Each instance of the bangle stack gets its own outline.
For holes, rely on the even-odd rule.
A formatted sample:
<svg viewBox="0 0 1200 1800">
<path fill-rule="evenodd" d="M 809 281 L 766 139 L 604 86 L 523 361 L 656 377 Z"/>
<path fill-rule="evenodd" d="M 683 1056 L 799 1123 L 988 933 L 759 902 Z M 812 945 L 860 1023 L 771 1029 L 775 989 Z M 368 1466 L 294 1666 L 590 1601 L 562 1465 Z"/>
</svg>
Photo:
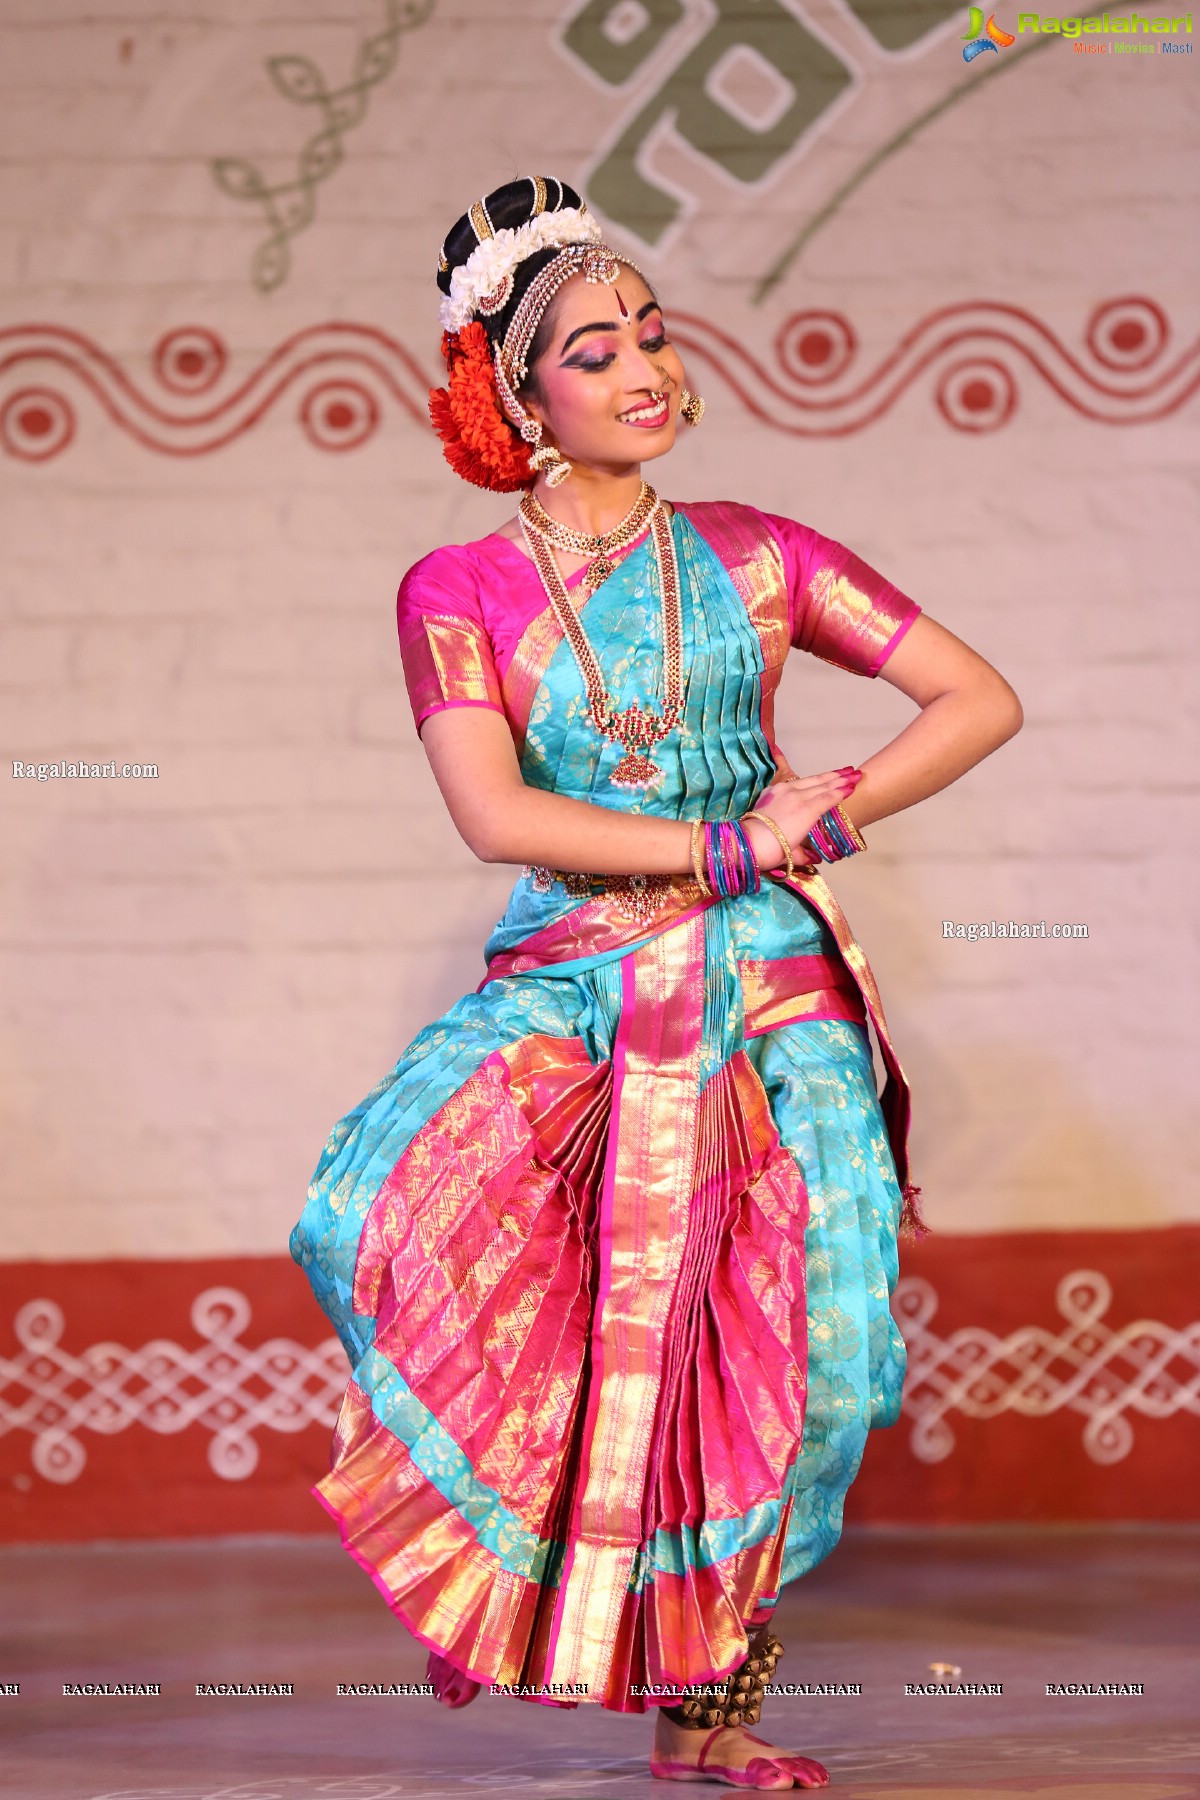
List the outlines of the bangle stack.
<svg viewBox="0 0 1200 1800">
<path fill-rule="evenodd" d="M 693 821 L 691 837 L 691 858 L 694 877 L 703 892 L 725 898 L 761 891 L 762 881 L 759 865 L 742 820 Z"/>
<path fill-rule="evenodd" d="M 823 862 L 833 862 L 855 854 L 867 848 L 864 838 L 839 805 L 835 805 L 824 813 L 809 830 L 808 839 Z"/>
<path fill-rule="evenodd" d="M 739 819 L 731 821 L 693 821 L 691 831 L 691 860 L 694 879 L 704 893 L 725 899 L 762 890 L 761 871 L 743 821 L 756 817 L 776 836 L 785 856 L 784 878 L 791 880 L 796 872 L 792 847 L 780 824 L 764 811 L 750 810 Z M 812 826 L 807 839 L 822 862 L 835 862 L 868 848 L 858 829 L 839 806 L 832 807 Z"/>
</svg>

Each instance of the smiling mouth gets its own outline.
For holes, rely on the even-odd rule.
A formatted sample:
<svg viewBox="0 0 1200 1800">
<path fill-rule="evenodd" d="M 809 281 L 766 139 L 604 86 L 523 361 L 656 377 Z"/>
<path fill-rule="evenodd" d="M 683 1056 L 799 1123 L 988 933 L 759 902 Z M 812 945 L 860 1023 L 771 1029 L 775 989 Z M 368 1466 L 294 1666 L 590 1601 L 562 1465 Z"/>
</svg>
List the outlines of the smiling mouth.
<svg viewBox="0 0 1200 1800">
<path fill-rule="evenodd" d="M 633 409 L 618 416 L 620 422 L 647 429 L 660 428 L 668 422 L 670 417 L 670 408 L 668 399 L 664 395 L 659 401 L 648 405 Z"/>
</svg>

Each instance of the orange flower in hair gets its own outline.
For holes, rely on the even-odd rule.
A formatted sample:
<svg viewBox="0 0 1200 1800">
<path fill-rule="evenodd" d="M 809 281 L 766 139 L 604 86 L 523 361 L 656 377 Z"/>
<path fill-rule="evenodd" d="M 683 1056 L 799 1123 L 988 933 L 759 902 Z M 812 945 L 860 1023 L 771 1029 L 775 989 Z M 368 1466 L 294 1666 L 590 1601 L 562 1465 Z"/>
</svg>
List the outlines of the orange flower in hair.
<svg viewBox="0 0 1200 1800">
<path fill-rule="evenodd" d="M 441 350 L 449 371 L 448 387 L 430 390 L 429 413 L 435 431 L 443 443 L 443 455 L 457 473 L 472 484 L 501 493 L 532 487 L 536 477 L 529 463 L 529 447 L 503 414 L 496 384 L 491 345 L 482 324 L 472 319 L 457 332 L 444 333 Z"/>
</svg>

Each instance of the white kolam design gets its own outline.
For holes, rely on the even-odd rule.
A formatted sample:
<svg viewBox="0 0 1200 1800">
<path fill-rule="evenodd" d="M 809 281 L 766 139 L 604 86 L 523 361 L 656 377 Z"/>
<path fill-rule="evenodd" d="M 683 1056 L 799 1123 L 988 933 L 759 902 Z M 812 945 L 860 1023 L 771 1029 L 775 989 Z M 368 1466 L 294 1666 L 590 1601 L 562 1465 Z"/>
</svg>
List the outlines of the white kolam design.
<svg viewBox="0 0 1200 1800">
<path fill-rule="evenodd" d="M 155 1339 L 134 1350 L 112 1342 L 95 1343 L 74 1356 L 61 1347 L 65 1314 L 52 1299 L 29 1300 L 14 1316 L 15 1334 L 22 1348 L 14 1359 L 0 1356 L 0 1436 L 17 1429 L 33 1434 L 32 1465 L 46 1480 L 65 1485 L 78 1479 L 87 1463 L 80 1431 L 112 1435 L 138 1424 L 165 1436 L 196 1426 L 212 1434 L 207 1456 L 213 1472 L 224 1481 L 245 1480 L 258 1464 L 257 1430 L 297 1433 L 313 1423 L 334 1424 L 346 1386 L 346 1357 L 335 1336 L 310 1348 L 287 1338 L 273 1338 L 253 1347 L 242 1340 L 253 1310 L 246 1296 L 233 1287 L 211 1287 L 198 1294 L 190 1309 L 191 1325 L 205 1343 L 191 1351 L 168 1339 Z"/>
<path fill-rule="evenodd" d="M 14 1316 L 18 1354 L 0 1358 L 0 1436 L 20 1430 L 32 1436 L 31 1462 L 39 1475 L 60 1485 L 76 1481 L 87 1464 L 81 1432 L 113 1435 L 136 1424 L 167 1436 L 196 1426 L 212 1434 L 207 1456 L 214 1474 L 227 1481 L 245 1480 L 257 1467 L 256 1431 L 299 1432 L 314 1423 L 333 1428 L 344 1396 L 347 1374 L 346 1353 L 333 1335 L 310 1347 L 284 1337 L 253 1345 L 243 1341 L 253 1310 L 246 1296 L 233 1287 L 211 1287 L 196 1296 L 189 1316 L 202 1345 L 191 1351 L 169 1339 L 154 1339 L 135 1349 L 104 1341 L 72 1355 L 60 1345 L 66 1322 L 61 1308 L 47 1297 L 29 1300 Z M 1200 1321 L 1177 1329 L 1144 1319 L 1115 1330 L 1102 1322 L 1112 1300 L 1111 1284 L 1096 1270 L 1076 1270 L 1061 1278 L 1055 1294 L 1063 1330 L 1028 1324 L 1001 1338 L 984 1327 L 967 1326 L 941 1337 L 930 1327 L 938 1305 L 936 1289 L 925 1279 L 908 1275 L 897 1283 L 892 1305 L 909 1349 L 903 1411 L 914 1423 L 909 1445 L 923 1463 L 943 1462 L 956 1446 L 948 1415 L 988 1420 L 1010 1411 L 1035 1419 L 1066 1409 L 1084 1417 L 1083 1443 L 1088 1456 L 1100 1466 L 1122 1461 L 1134 1445 L 1129 1413 L 1156 1418 L 1200 1413 Z"/>
<path fill-rule="evenodd" d="M 1200 1320 L 1177 1329 L 1145 1318 L 1115 1329 L 1103 1322 L 1112 1300 L 1112 1284 L 1098 1271 L 1082 1269 L 1066 1274 L 1056 1286 L 1056 1304 L 1065 1326 L 1057 1332 L 1039 1325 L 1025 1325 L 1002 1338 L 983 1327 L 964 1326 L 941 1338 L 929 1326 L 939 1304 L 933 1284 L 916 1276 L 902 1277 L 894 1291 L 892 1309 L 907 1343 L 908 1359 L 902 1411 L 916 1422 L 909 1442 L 915 1456 L 928 1464 L 946 1460 L 956 1445 L 947 1417 L 952 1412 L 984 1421 L 1010 1411 L 1035 1420 L 1066 1409 L 1084 1416 L 1083 1444 L 1090 1459 L 1100 1465 L 1116 1464 L 1130 1453 L 1134 1435 L 1129 1412 L 1161 1420 L 1182 1412 L 1200 1416 Z"/>
</svg>

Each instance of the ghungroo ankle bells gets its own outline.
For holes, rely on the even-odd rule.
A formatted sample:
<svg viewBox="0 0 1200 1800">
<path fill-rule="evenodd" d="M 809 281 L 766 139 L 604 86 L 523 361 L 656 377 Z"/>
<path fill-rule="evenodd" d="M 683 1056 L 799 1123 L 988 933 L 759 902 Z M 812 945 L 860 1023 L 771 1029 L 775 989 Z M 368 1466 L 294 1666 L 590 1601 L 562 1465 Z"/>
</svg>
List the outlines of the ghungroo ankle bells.
<svg viewBox="0 0 1200 1800">
<path fill-rule="evenodd" d="M 723 1683 L 711 1683 L 688 1689 L 680 1704 L 664 1707 L 665 1715 L 678 1725 L 691 1729 L 711 1729 L 717 1726 L 751 1726 L 759 1722 L 766 1687 L 772 1680 L 777 1663 L 784 1650 L 782 1643 L 765 1626 L 749 1640 L 749 1654 Z"/>
</svg>

